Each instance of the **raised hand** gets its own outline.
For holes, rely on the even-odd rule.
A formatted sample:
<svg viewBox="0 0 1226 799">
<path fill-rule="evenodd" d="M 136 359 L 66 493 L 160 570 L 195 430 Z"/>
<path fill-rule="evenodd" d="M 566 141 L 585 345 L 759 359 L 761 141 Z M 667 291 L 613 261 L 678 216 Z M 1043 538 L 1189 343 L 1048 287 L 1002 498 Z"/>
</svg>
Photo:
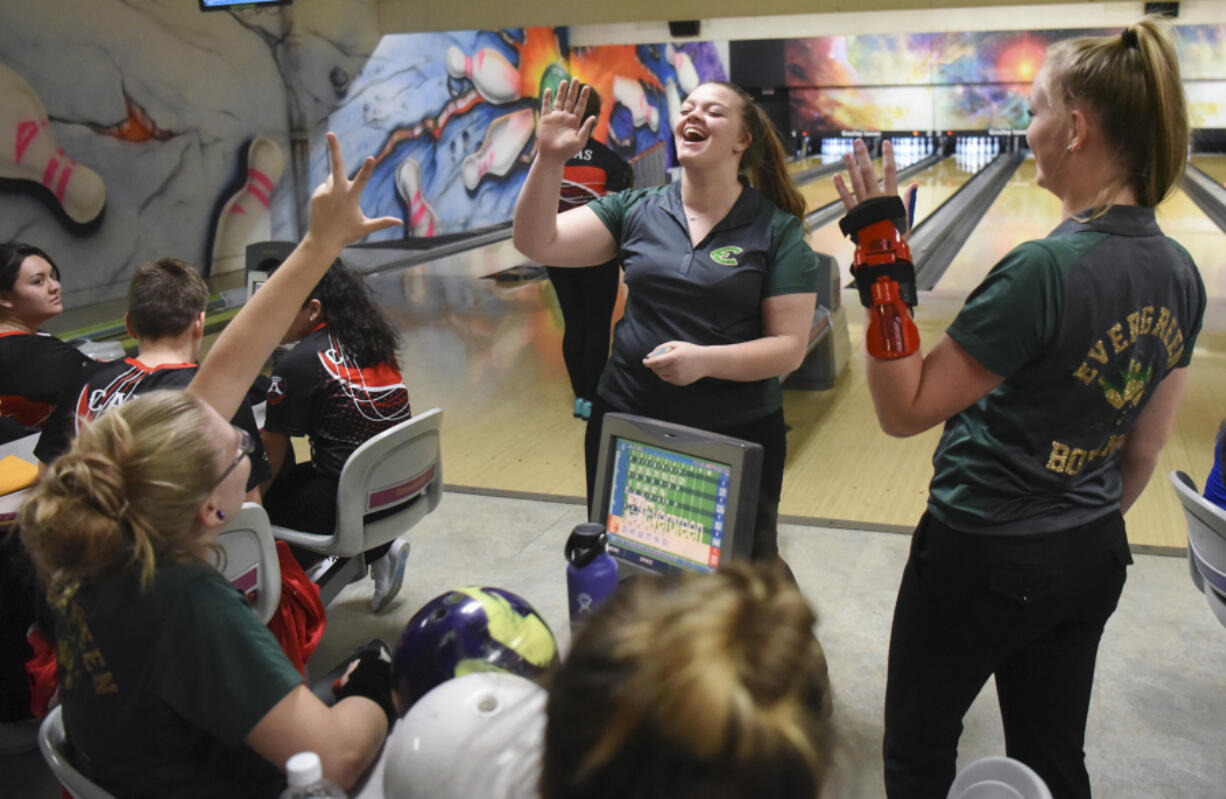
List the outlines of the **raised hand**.
<svg viewBox="0 0 1226 799">
<path fill-rule="evenodd" d="M 403 220 L 393 217 L 371 219 L 365 216 L 360 207 L 360 198 L 374 167 L 374 159 L 368 157 L 352 181 L 347 178 L 344 162 L 337 137 L 331 131 L 327 135 L 331 168 L 329 176 L 312 194 L 308 235 L 327 247 L 337 250 L 376 231 L 403 224 Z"/>
<path fill-rule="evenodd" d="M 596 122 L 596 116 L 583 120 L 583 114 L 587 106 L 590 88 L 586 86 L 581 87 L 578 81 L 561 81 L 558 87 L 556 98 L 548 88 L 543 94 L 541 113 L 536 136 L 538 151 L 541 157 L 564 162 L 580 152 L 587 142 Z"/>
</svg>

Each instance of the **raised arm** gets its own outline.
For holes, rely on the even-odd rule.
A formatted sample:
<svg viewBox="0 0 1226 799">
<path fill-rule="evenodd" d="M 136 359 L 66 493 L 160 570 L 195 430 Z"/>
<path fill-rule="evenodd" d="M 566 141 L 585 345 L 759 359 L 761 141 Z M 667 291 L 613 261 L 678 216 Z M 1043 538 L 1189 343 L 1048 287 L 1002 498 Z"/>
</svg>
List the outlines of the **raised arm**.
<svg viewBox="0 0 1226 799">
<path fill-rule="evenodd" d="M 542 101 L 542 111 L 537 133 L 537 152 L 516 204 L 513 226 L 513 240 L 516 248 L 530 258 L 551 266 L 589 266 L 607 262 L 616 256 L 616 242 L 594 212 L 583 206 L 558 215 L 557 209 L 565 162 L 580 151 L 586 143 L 596 122 L 595 116 L 581 122 L 580 114 L 586 107 L 590 91 L 586 86 L 580 90 L 578 81 L 563 82 L 558 87 L 556 100 L 546 88 Z"/>
<path fill-rule="evenodd" d="M 362 212 L 358 201 L 374 167 L 374 159 L 368 158 L 352 181 L 347 179 L 339 144 L 334 134 L 327 133 L 331 170 L 329 177 L 315 190 L 311 202 L 309 230 L 302 241 L 221 333 L 187 390 L 209 403 L 224 418 L 231 418 L 249 387 L 313 288 L 345 246 L 378 230 L 402 224 L 401 220 L 391 217 L 370 220 Z"/>
<path fill-rule="evenodd" d="M 919 350 L 917 329 L 911 354 L 900 357 L 874 357 L 871 336 L 865 346 L 867 382 L 880 425 L 887 434 L 902 437 L 918 434 L 962 411 L 987 394 L 1003 381 L 1003 377 L 992 373 L 946 334 L 926 356 Z M 887 141 L 882 144 L 883 175 L 880 184 L 871 159 L 862 141 L 856 140 L 853 154 L 847 155 L 848 181 L 836 174 L 834 182 L 848 214 L 866 201 L 881 202 L 881 198 L 897 197 L 897 172 L 891 145 Z M 866 332 L 883 325 L 881 314 L 870 306 L 865 311 Z M 903 248 L 898 251 L 910 258 L 909 252 Z"/>
</svg>

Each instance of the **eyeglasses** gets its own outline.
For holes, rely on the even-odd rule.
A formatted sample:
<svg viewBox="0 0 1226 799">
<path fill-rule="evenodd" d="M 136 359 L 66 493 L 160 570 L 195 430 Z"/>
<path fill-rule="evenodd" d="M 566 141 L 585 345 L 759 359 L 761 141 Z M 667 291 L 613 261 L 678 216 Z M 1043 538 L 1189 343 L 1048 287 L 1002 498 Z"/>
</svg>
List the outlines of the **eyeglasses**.
<svg viewBox="0 0 1226 799">
<path fill-rule="evenodd" d="M 241 462 L 255 451 L 255 444 L 254 440 L 247 430 L 233 425 L 230 426 L 239 434 L 238 445 L 239 453 L 235 459 L 222 473 L 212 487 L 215 488 L 221 484 L 226 478 Z"/>
</svg>

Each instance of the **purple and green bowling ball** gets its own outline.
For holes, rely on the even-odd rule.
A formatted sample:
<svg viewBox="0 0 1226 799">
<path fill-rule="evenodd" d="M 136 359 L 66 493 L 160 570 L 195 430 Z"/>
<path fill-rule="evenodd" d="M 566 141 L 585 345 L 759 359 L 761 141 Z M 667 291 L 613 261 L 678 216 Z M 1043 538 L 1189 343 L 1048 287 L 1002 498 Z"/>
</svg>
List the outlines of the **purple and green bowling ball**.
<svg viewBox="0 0 1226 799">
<path fill-rule="evenodd" d="M 494 587 L 466 587 L 449 591 L 427 602 L 406 624 L 393 653 L 393 692 L 397 711 L 402 715 L 422 696 L 441 683 L 455 677 L 482 672 L 502 672 L 516 674 L 530 679 L 541 675 L 557 661 L 557 642 L 545 621 L 526 600 L 511 592 Z"/>
</svg>

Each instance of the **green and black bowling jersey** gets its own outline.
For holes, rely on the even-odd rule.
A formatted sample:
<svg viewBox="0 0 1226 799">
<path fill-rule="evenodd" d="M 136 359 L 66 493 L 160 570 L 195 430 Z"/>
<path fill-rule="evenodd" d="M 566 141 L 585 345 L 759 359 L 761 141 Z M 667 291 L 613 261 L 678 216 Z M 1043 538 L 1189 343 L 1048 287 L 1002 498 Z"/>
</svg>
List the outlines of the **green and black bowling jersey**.
<svg viewBox="0 0 1226 799">
<path fill-rule="evenodd" d="M 664 341 L 677 340 L 705 346 L 737 344 L 763 337 L 762 301 L 771 296 L 817 292 L 817 257 L 805 242 L 801 222 L 746 185 L 730 211 L 696 247 L 691 242 L 678 183 L 604 196 L 588 204 L 617 241 L 629 292 L 624 315 L 615 328 L 612 355 L 599 384 L 599 393 L 611 405 L 658 418 L 699 427 L 726 427 L 760 418 L 782 407 L 782 395 L 778 379 L 744 382 L 705 378 L 683 388 L 666 383 L 642 364 L 642 359 Z"/>
<path fill-rule="evenodd" d="M 252 751 L 243 741 L 257 723 L 302 681 L 275 638 L 248 607 L 241 593 L 208 564 L 197 562 L 159 565 L 150 589 L 141 591 L 134 576 L 127 575 L 85 586 L 57 607 L 56 639 L 64 722 L 76 767 L 112 793 L 124 797 L 271 797 L 284 783 L 279 769 Z"/>
<path fill-rule="evenodd" d="M 1188 365 L 1206 304 L 1203 282 L 1188 252 L 1160 232 L 1152 209 L 1117 205 L 1101 217 L 1084 223 L 1068 218 L 1045 239 L 1021 244 L 998 263 L 971 296 L 946 333 L 987 369 L 1006 378 L 993 392 L 947 422 L 935 456 L 928 510 L 944 524 L 963 531 L 1008 534 L 1053 532 L 1091 522 L 1117 509 L 1123 492 L 1118 449 L 1162 379 L 1173 369 Z"/>
</svg>

